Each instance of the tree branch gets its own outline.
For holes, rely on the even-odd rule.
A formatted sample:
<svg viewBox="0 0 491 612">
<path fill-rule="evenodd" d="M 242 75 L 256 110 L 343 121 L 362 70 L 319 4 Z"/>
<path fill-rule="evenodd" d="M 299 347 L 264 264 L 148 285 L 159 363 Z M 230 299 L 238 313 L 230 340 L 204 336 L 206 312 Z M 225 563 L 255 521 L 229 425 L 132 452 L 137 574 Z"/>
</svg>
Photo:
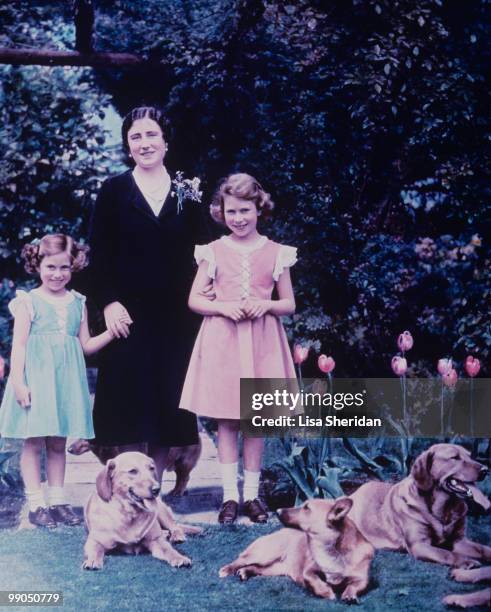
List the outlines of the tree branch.
<svg viewBox="0 0 491 612">
<path fill-rule="evenodd" d="M 19 49 L 0 47 L 0 64 L 21 65 L 73 66 L 134 66 L 144 64 L 148 64 L 150 60 L 139 56 L 127 53 L 82 53 L 67 51 L 58 51 L 47 49 Z"/>
</svg>

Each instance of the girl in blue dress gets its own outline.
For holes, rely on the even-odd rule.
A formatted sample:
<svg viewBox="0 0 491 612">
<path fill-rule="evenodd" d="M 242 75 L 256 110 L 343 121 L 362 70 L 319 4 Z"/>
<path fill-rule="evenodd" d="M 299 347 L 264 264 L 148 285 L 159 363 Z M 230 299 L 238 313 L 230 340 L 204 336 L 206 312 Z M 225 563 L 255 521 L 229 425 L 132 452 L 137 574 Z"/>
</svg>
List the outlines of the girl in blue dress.
<svg viewBox="0 0 491 612">
<path fill-rule="evenodd" d="M 90 401 L 83 353 L 92 354 L 108 344 L 114 338 L 108 330 L 92 339 L 89 334 L 84 296 L 66 288 L 73 274 L 87 266 L 87 247 L 62 234 L 50 234 L 35 243 L 25 245 L 21 254 L 28 272 L 39 275 L 40 285 L 29 292 L 17 291 L 17 295 L 8 306 L 15 319 L 14 326 L 10 373 L 0 410 L 0 432 L 3 437 L 24 439 L 20 463 L 29 509 L 29 521 L 36 526 L 54 527 L 58 524 L 74 525 L 82 522 L 70 505 L 66 504 L 63 493 L 66 459 L 65 448 L 67 436 L 94 438 Z M 41 488 L 40 457 L 44 445 L 46 449 L 46 469 L 48 484 L 48 508 Z"/>
</svg>

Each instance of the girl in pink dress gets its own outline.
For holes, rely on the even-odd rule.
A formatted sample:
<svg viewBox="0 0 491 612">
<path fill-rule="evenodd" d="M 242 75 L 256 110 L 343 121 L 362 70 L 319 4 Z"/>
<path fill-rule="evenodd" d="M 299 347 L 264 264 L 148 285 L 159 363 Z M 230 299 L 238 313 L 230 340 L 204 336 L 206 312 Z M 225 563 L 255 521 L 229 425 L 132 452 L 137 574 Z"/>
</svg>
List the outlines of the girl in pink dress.
<svg viewBox="0 0 491 612">
<path fill-rule="evenodd" d="M 207 245 L 196 245 L 195 257 L 199 266 L 189 298 L 189 308 L 205 317 L 195 343 L 183 389 L 180 407 L 200 415 L 218 419 L 218 451 L 223 483 L 223 502 L 218 519 L 220 523 L 232 524 L 237 517 L 239 497 L 237 482 L 238 462 L 238 438 L 240 422 L 240 378 L 295 378 L 295 371 L 285 332 L 279 317 L 294 313 L 295 303 L 289 269 L 296 261 L 296 248 L 278 244 L 259 234 L 256 227 L 259 217 L 266 218 L 274 207 L 270 197 L 253 177 L 241 173 L 231 175 L 222 182 L 214 197 L 210 210 L 214 220 L 226 225 L 231 233 Z M 267 522 L 267 511 L 257 496 L 264 443 L 262 438 L 244 437 L 243 446 L 244 476 L 243 513 L 255 522 Z M 217 300 L 212 301 L 200 294 L 209 283 L 212 279 Z M 278 299 L 271 300 L 272 292 L 276 285 Z"/>
</svg>

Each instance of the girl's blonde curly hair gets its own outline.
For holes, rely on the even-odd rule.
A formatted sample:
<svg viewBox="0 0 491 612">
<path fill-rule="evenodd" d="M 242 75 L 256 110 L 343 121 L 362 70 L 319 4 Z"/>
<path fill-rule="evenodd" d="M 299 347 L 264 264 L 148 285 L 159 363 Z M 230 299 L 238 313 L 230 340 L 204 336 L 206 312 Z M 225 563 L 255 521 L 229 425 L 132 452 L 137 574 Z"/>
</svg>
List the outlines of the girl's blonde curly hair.
<svg viewBox="0 0 491 612">
<path fill-rule="evenodd" d="M 261 218 L 267 218 L 271 215 L 274 205 L 269 193 L 265 192 L 261 185 L 255 178 L 248 174 L 244 173 L 236 173 L 230 175 L 221 181 L 213 197 L 210 207 L 210 214 L 217 223 L 225 224 L 224 209 L 224 200 L 225 196 L 230 195 L 242 199 L 252 201 L 255 203 L 257 210 L 261 212 Z"/>
<path fill-rule="evenodd" d="M 24 266 L 26 271 L 31 274 L 37 273 L 42 260 L 45 256 L 50 256 L 62 253 L 67 253 L 70 259 L 73 272 L 77 272 L 88 266 L 88 258 L 87 254 L 90 248 L 87 245 L 76 242 L 69 236 L 62 234 L 49 234 L 24 246 L 21 253 L 21 258 L 25 261 Z"/>
</svg>

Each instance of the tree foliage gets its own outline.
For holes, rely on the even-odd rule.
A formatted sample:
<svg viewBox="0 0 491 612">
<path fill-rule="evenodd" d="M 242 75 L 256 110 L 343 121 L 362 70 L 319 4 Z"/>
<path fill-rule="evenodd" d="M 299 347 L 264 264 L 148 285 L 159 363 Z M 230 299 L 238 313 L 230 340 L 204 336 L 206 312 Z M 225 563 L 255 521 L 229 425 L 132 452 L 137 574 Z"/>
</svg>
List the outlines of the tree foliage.
<svg viewBox="0 0 491 612">
<path fill-rule="evenodd" d="M 434 371 L 435 359 L 448 354 L 461 361 L 468 351 L 489 362 L 491 345 L 490 322 L 489 172 L 489 121 L 487 105 L 490 24 L 488 1 L 412 0 L 297 0 L 223 0 L 210 4 L 201 0 L 98 1 L 97 49 L 133 52 L 162 60 L 161 68 L 97 72 L 84 100 L 87 110 L 66 109 L 78 119 L 101 108 L 92 98 L 110 93 L 121 114 L 142 101 L 163 105 L 175 130 L 169 160 L 175 168 L 203 176 L 208 197 L 218 177 L 238 168 L 256 175 L 278 203 L 276 220 L 267 231 L 278 240 L 299 246 L 300 258 L 295 278 L 299 309 L 288 325 L 293 338 L 313 343 L 316 348 L 336 357 L 339 372 L 352 375 L 388 374 L 398 332 L 410 328 L 415 339 L 413 372 Z M 92 148 L 74 147 L 64 168 L 59 154 L 52 161 L 71 194 L 76 189 L 92 189 L 102 149 L 95 143 Z M 64 201 L 62 214 L 51 191 L 38 201 L 50 204 L 53 219 L 59 214 L 78 228 L 74 208 Z M 63 44 L 70 45 L 70 14 L 65 7 L 58 17 L 65 25 Z M 36 194 L 43 183 L 41 171 L 20 193 Z M 6 188 L 9 205 L 33 206 Z M 92 172 L 74 173 L 84 159 L 92 159 Z M 41 125 L 66 121 L 61 111 Z M 11 41 L 27 36 L 10 26 Z M 91 128 L 86 119 L 75 122 L 81 132 Z M 13 246 L 19 239 L 19 229 L 8 233 Z M 30 95 L 39 95 L 38 86 L 29 80 Z M 21 155 L 31 139 L 22 135 Z M 74 104 L 75 91 L 63 103 Z M 51 92 L 58 91 L 61 83 L 54 81 Z M 20 116 L 13 116 L 12 125 L 22 122 Z"/>
</svg>

